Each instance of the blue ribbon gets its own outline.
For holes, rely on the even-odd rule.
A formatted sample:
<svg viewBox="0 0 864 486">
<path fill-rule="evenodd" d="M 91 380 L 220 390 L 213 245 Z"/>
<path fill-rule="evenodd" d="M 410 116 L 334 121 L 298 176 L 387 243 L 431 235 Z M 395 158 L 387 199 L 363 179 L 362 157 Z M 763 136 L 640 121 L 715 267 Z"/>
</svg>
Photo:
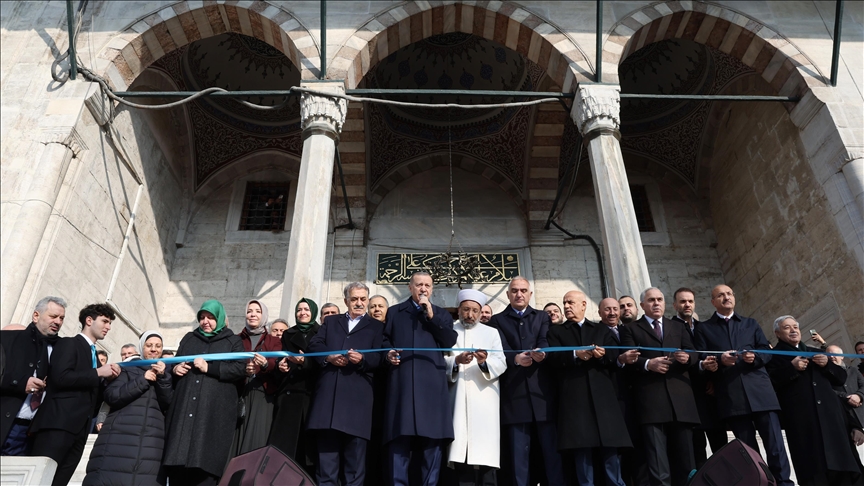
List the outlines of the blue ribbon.
<svg viewBox="0 0 864 486">
<path fill-rule="evenodd" d="M 117 363 L 120 367 L 141 366 L 149 366 L 161 361 L 167 365 L 187 362 L 191 362 L 200 357 L 208 361 L 228 361 L 252 359 L 256 353 L 252 352 L 235 352 L 171 357 L 147 360 L 137 360 Z M 748 352 L 775 355 L 811 357 L 817 355 L 835 356 L 864 359 L 864 355 L 860 354 L 794 351 L 787 351 L 771 349 L 760 349 L 754 350 L 742 349 L 733 352 L 737 354 Z M 378 349 L 363 349 L 353 350 L 362 354 L 380 352 L 387 352 L 391 349 L 395 349 L 400 352 L 408 351 L 419 352 L 474 352 L 480 348 L 380 348 Z M 680 351 L 692 353 L 719 355 L 727 351 L 709 350 L 705 351 L 693 350 L 685 350 L 673 348 L 634 346 L 605 346 L 604 349 L 609 349 L 651 351 L 669 353 Z M 335 354 L 347 354 L 349 349 L 338 350 L 310 353 L 295 353 L 286 351 L 257 352 L 265 358 L 304 357 L 322 357 Z M 560 347 L 549 347 L 536 349 L 544 353 L 555 352 L 568 352 L 588 350 L 592 350 L 597 346 L 588 346 Z M 487 352 L 506 352 L 499 349 L 486 349 Z M 521 353 L 537 350 L 513 350 L 512 352 Z"/>
</svg>

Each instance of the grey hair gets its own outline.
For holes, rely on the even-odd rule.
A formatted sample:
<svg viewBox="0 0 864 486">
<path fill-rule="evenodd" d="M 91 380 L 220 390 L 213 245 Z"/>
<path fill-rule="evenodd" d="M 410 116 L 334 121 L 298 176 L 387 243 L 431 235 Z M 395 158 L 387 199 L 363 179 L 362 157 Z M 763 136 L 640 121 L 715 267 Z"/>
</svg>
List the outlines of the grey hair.
<svg viewBox="0 0 864 486">
<path fill-rule="evenodd" d="M 324 304 L 319 308 L 322 310 L 326 308 L 332 307 L 336 307 L 338 310 L 338 305 L 334 303 L 328 302 Z"/>
<path fill-rule="evenodd" d="M 434 280 L 429 272 L 425 271 L 415 271 L 411 276 L 409 280 L 409 284 L 414 281 L 414 277 L 417 276 L 426 276 L 433 280 L 433 287 L 434 285 Z"/>
<path fill-rule="evenodd" d="M 384 300 L 386 305 L 389 307 L 389 302 L 386 297 L 382 296 L 384 295 L 377 294 L 369 298 L 370 303 L 372 299 L 380 298 Z"/>
<path fill-rule="evenodd" d="M 137 350 L 136 345 L 132 343 L 126 343 L 128 344 L 124 344 L 121 348 L 121 350 L 129 348 L 132 348 Z"/>
<path fill-rule="evenodd" d="M 647 292 L 651 290 L 658 290 L 662 295 L 663 293 L 659 288 L 655 287 L 649 287 L 640 293 L 640 302 L 644 302 Z M 665 299 L 665 294 L 664 296 L 664 301 Z"/>
<path fill-rule="evenodd" d="M 35 309 L 36 312 L 43 313 L 47 308 L 49 303 L 54 303 L 64 308 L 64 310 L 67 306 L 67 303 L 63 298 L 55 296 L 46 296 L 37 302 Z"/>
<path fill-rule="evenodd" d="M 270 323 L 270 327 L 271 326 L 277 323 L 282 323 L 289 327 L 291 327 L 287 320 L 281 318 L 277 318 Z"/>
<path fill-rule="evenodd" d="M 350 297 L 350 292 L 355 289 L 361 289 L 365 290 L 368 296 L 369 292 L 369 288 L 361 282 L 352 282 L 345 286 L 343 292 L 344 298 L 349 301 Z"/>
<path fill-rule="evenodd" d="M 509 282 L 508 285 L 508 290 L 514 281 L 525 281 L 529 286 L 529 290 L 531 290 L 531 283 L 526 277 L 519 275 L 515 275 L 517 276 L 512 277 Z"/>
<path fill-rule="evenodd" d="M 800 324 L 794 316 L 790 315 L 783 315 L 774 320 L 773 329 L 776 332 L 779 328 L 780 324 L 787 319 L 792 319 L 795 323 L 800 325 Z"/>
</svg>

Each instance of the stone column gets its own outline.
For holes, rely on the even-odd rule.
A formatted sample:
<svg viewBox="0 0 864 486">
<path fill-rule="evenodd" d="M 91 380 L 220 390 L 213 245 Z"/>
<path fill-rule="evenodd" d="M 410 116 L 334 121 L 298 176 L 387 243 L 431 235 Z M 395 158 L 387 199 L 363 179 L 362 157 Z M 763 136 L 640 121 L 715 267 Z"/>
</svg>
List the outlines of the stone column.
<svg viewBox="0 0 864 486">
<path fill-rule="evenodd" d="M 638 300 L 638 294 L 651 285 L 619 142 L 620 136 L 620 87 L 616 85 L 594 85 L 579 88 L 570 115 L 582 134 L 588 150 L 603 242 L 610 297 L 617 298 L 624 294 L 631 295 Z"/>
<path fill-rule="evenodd" d="M 299 299 L 305 297 L 320 303 L 324 278 L 333 172 L 336 146 L 347 112 L 347 100 L 322 96 L 303 94 L 301 98 L 301 116 L 303 148 L 290 236 L 290 243 L 284 280 L 281 310 L 283 316 L 292 316 L 294 306 Z M 344 83 L 340 81 L 322 81 L 318 82 L 301 83 L 301 87 L 337 94 L 344 94 Z"/>
<path fill-rule="evenodd" d="M 34 161 L 33 177 L 25 196 L 6 245 L 2 252 L 3 269 L 0 280 L 0 325 L 6 325 L 12 321 L 26 282 L 34 265 L 34 261 L 72 158 L 80 151 L 81 147 L 73 130 L 71 135 L 68 128 L 65 133 L 53 132 L 43 134 L 43 150 Z"/>
</svg>

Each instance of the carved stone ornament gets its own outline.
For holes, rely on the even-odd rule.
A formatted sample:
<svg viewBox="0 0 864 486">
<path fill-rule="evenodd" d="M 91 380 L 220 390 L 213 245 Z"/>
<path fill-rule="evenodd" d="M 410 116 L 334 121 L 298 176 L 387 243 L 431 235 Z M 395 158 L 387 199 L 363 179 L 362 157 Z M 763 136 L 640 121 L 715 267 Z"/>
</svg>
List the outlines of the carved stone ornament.
<svg viewBox="0 0 864 486">
<path fill-rule="evenodd" d="M 589 132 L 599 129 L 607 129 L 618 130 L 620 126 L 620 85 L 595 85 L 591 86 L 580 87 L 576 95 L 571 113 L 571 117 L 582 134 L 586 136 Z"/>
<path fill-rule="evenodd" d="M 301 126 L 303 130 L 314 128 L 340 133 L 347 114 L 347 101 L 344 99 L 324 96 L 306 93 L 301 93 Z M 318 91 L 333 91 L 336 95 L 338 91 L 331 89 L 321 89 L 316 86 L 305 86 Z"/>
</svg>

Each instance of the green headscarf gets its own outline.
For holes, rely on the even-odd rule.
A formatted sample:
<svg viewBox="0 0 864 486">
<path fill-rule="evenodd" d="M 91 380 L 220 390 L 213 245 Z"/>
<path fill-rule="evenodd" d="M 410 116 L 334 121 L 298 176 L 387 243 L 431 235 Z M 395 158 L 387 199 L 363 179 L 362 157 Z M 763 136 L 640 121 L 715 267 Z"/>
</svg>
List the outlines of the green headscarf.
<svg viewBox="0 0 864 486">
<path fill-rule="evenodd" d="M 225 311 L 223 306 L 218 300 L 209 300 L 204 302 L 196 315 L 196 318 L 199 322 L 201 318 L 201 312 L 204 311 L 211 313 L 217 320 L 217 326 L 215 330 L 211 332 L 206 332 L 201 329 L 200 326 L 196 330 L 205 336 L 210 337 L 214 336 L 220 332 L 225 328 Z"/>
<path fill-rule="evenodd" d="M 316 318 L 318 314 L 318 307 L 316 303 L 310 299 L 306 298 L 302 298 L 295 306 L 295 327 L 297 327 L 300 332 L 305 333 L 314 326 L 316 322 Z M 301 323 L 297 321 L 296 314 L 298 310 L 300 304 L 305 302 L 310 308 L 311 317 L 310 322 L 306 323 Z"/>
</svg>

